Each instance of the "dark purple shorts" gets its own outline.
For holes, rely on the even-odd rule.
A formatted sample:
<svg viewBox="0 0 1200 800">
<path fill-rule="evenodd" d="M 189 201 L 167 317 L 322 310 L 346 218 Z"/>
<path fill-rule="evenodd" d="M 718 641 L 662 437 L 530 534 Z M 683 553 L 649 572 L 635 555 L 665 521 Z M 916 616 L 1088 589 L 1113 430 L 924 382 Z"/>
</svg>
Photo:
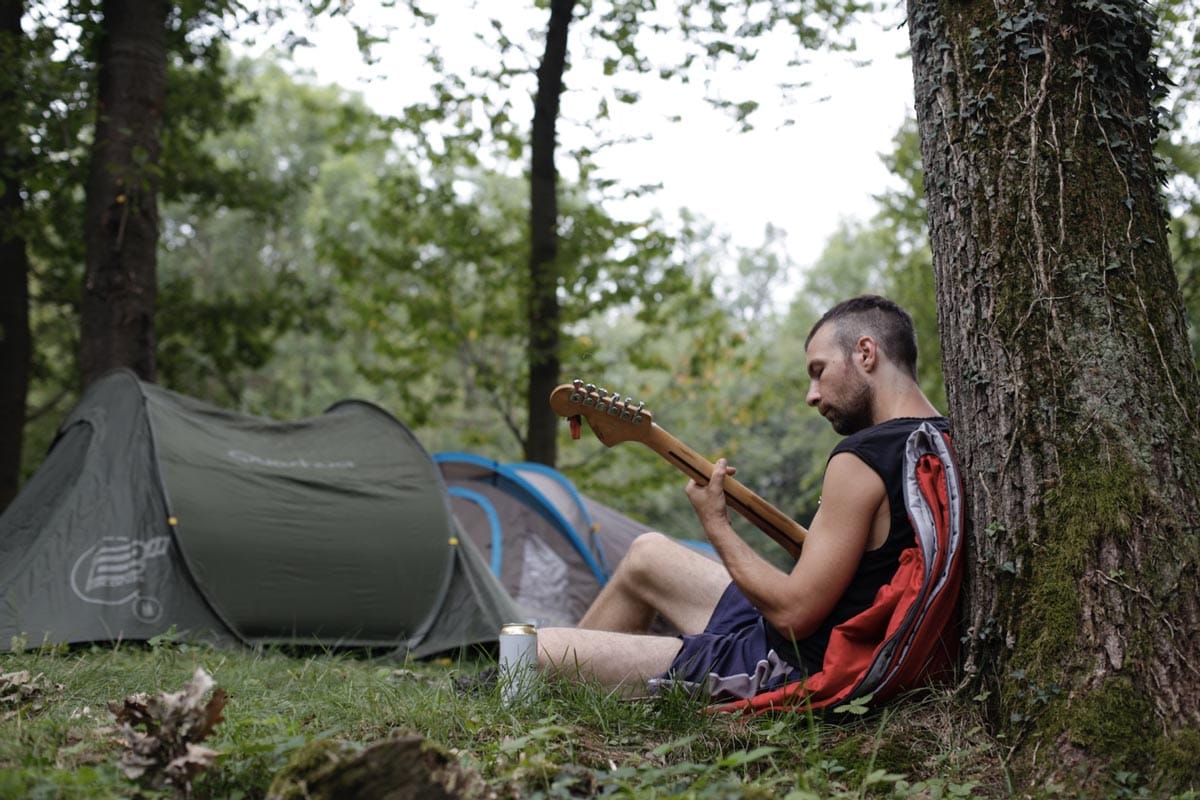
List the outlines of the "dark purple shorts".
<svg viewBox="0 0 1200 800">
<path fill-rule="evenodd" d="M 739 699 L 746 698 L 800 679 L 807 674 L 794 650 L 794 644 L 769 625 L 735 584 L 731 583 L 722 595 L 702 633 L 680 636 L 684 644 L 666 674 L 648 681 L 651 692 L 659 692 L 671 685 L 682 684 L 693 691 L 706 694 L 712 699 Z"/>
</svg>

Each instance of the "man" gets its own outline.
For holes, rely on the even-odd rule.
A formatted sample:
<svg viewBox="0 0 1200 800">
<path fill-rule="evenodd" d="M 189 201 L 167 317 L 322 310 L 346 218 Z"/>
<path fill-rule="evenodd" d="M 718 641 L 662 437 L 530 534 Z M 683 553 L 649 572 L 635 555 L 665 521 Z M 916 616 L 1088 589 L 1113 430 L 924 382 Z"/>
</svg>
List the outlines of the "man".
<svg viewBox="0 0 1200 800">
<path fill-rule="evenodd" d="M 721 558 L 719 564 L 657 533 L 639 536 L 577 628 L 550 628 L 539 631 L 539 666 L 552 675 L 585 677 L 629 695 L 641 695 L 678 680 L 722 699 L 749 697 L 819 671 L 831 629 L 870 606 L 878 589 L 894 575 L 902 549 L 915 545 L 903 498 L 904 445 L 910 431 L 927 420 L 946 433 L 950 427 L 917 385 L 917 344 L 911 316 L 895 303 L 879 296 L 861 296 L 834 306 L 815 325 L 807 338 L 808 404 L 816 408 L 845 439 L 833 450 L 824 474 L 821 500 L 796 563 L 788 573 L 777 568 L 752 550 L 731 527 L 723 491 L 724 480 L 735 471 L 720 458 L 707 485 L 689 482 L 686 490 L 707 536 Z M 681 638 L 645 634 L 657 612 L 682 632 Z"/>
</svg>

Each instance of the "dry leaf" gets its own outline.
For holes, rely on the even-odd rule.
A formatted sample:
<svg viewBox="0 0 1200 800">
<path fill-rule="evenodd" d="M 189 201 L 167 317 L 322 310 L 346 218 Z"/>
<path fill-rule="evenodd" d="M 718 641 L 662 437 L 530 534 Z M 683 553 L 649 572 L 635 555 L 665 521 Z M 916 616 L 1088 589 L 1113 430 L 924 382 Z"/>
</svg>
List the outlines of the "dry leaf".
<svg viewBox="0 0 1200 800">
<path fill-rule="evenodd" d="M 216 685 L 211 676 L 201 668 L 197 668 L 192 679 L 179 692 L 163 693 L 153 697 L 143 693 L 127 696 L 121 704 L 111 703 L 110 708 L 116 718 L 125 748 L 120 760 L 120 768 L 127 777 L 144 781 L 155 788 L 171 787 L 190 795 L 192 781 L 202 771 L 212 765 L 219 754 L 215 751 L 199 745 L 222 719 L 222 711 L 227 701 L 225 691 L 217 688 L 206 702 L 203 697 Z"/>
<path fill-rule="evenodd" d="M 34 677 L 26 670 L 0 674 L 0 721 L 4 721 L 20 714 L 41 710 L 41 697 L 48 692 L 61 692 L 64 688 L 62 684 L 52 684 L 41 672 Z"/>
</svg>

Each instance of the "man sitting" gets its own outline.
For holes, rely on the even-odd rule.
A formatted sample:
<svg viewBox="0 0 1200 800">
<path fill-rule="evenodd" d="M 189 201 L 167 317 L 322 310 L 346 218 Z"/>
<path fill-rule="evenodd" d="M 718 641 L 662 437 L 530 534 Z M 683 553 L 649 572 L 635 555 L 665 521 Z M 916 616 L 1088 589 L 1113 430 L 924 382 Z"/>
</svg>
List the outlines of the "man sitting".
<svg viewBox="0 0 1200 800">
<path fill-rule="evenodd" d="M 871 605 L 879 588 L 892 579 L 902 551 L 915 543 L 903 496 L 904 447 L 910 433 L 925 421 L 948 433 L 949 423 L 924 396 L 917 382 L 917 344 L 912 319 L 900 306 L 880 296 L 861 296 L 836 305 L 816 323 L 805 342 L 809 385 L 807 399 L 845 438 L 832 450 L 823 479 L 821 500 L 794 567 L 785 573 L 756 553 L 731 527 L 722 486 L 734 470 L 720 458 L 707 485 L 689 482 L 686 490 L 707 536 L 720 557 L 720 564 L 658 533 L 639 536 L 576 628 L 547 628 L 538 632 L 539 667 L 554 677 L 584 677 L 628 695 L 641 695 L 672 682 L 683 682 L 717 699 L 747 698 L 820 671 L 831 630 Z M 658 613 L 683 633 L 679 638 L 645 634 Z"/>
</svg>

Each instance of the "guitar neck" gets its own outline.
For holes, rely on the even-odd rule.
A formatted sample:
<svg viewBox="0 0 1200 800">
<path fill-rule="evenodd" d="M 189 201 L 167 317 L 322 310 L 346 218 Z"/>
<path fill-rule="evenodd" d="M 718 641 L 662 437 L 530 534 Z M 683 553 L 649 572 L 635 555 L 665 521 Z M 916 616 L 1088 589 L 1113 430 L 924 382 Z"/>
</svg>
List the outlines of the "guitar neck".
<svg viewBox="0 0 1200 800">
<path fill-rule="evenodd" d="M 807 533 L 806 529 L 732 477 L 726 477 L 724 484 L 724 493 L 729 506 L 791 553 L 797 555 Z M 650 430 L 640 440 L 691 479 L 702 485 L 707 483 L 714 469 L 715 465 L 655 423 L 651 423 Z"/>
</svg>

